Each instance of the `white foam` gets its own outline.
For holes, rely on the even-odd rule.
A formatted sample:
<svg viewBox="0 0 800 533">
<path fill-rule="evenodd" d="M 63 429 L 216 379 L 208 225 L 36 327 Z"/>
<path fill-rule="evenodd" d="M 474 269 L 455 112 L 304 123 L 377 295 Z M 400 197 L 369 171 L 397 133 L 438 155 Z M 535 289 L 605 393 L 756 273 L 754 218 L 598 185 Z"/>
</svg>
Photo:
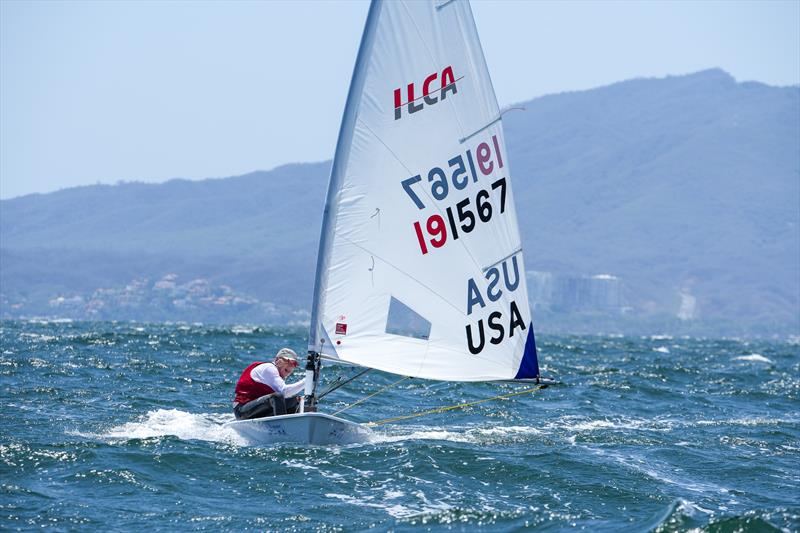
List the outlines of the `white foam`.
<svg viewBox="0 0 800 533">
<path fill-rule="evenodd" d="M 542 431 L 534 427 L 524 426 L 495 426 L 497 427 L 485 428 L 478 428 L 474 430 L 476 434 L 483 435 L 498 436 L 511 436 L 515 435 L 538 434 Z"/>
<path fill-rule="evenodd" d="M 51 323 L 56 324 L 69 324 L 73 322 L 73 320 L 68 318 L 54 318 L 50 319 L 44 318 L 32 318 L 27 320 L 28 323 L 33 324 L 47 325 Z"/>
<path fill-rule="evenodd" d="M 633 455 L 624 455 L 618 452 L 592 447 L 584 447 L 588 451 L 597 455 L 609 457 L 631 470 L 642 473 L 652 479 L 698 493 L 726 493 L 730 490 L 715 484 L 702 482 L 692 480 L 680 470 L 676 471 L 673 466 L 639 456 Z"/>
<path fill-rule="evenodd" d="M 57 337 L 49 335 L 34 333 L 24 333 L 20 334 L 20 338 L 28 338 L 32 339 L 36 341 L 47 342 L 57 340 Z"/>
<path fill-rule="evenodd" d="M 400 519 L 446 511 L 452 509 L 452 506 L 444 502 L 430 502 L 421 491 L 413 493 L 418 501 L 414 504 L 402 505 L 392 501 L 404 493 L 394 493 L 388 498 L 385 497 L 383 501 L 375 501 L 375 497 L 371 495 L 361 495 L 357 497 L 352 495 L 333 493 L 328 493 L 324 494 L 325 497 L 338 500 L 345 503 L 359 507 L 364 507 L 380 509 L 384 511 L 392 517 Z"/>
<path fill-rule="evenodd" d="M 452 431 L 447 431 L 439 429 L 418 429 L 407 433 L 400 434 L 378 433 L 377 431 L 371 440 L 372 443 L 393 442 L 398 442 L 410 440 L 443 440 L 455 442 L 466 442 L 464 443 L 474 442 L 474 440 L 468 437 L 465 433 L 461 433 Z"/>
<path fill-rule="evenodd" d="M 764 356 L 760 354 L 755 353 L 753 354 L 735 357 L 734 360 L 754 362 L 760 362 L 764 363 L 773 364 L 773 361 Z"/>
<path fill-rule="evenodd" d="M 315 466 L 308 464 L 307 462 L 295 460 L 285 460 L 281 462 L 281 465 L 291 468 L 297 468 L 303 470 L 319 470 L 319 468 Z"/>
<path fill-rule="evenodd" d="M 653 351 L 666 354 L 670 353 L 670 350 L 666 347 L 662 347 L 653 348 Z"/>
<path fill-rule="evenodd" d="M 232 429 L 224 427 L 222 423 L 232 421 L 232 417 L 228 415 L 210 414 L 196 414 L 173 409 L 159 409 L 147 413 L 134 422 L 129 422 L 111 428 L 105 432 L 94 436 L 104 439 L 117 440 L 143 439 L 166 436 L 174 436 L 184 440 L 198 440 L 243 445 L 248 443 Z"/>
<path fill-rule="evenodd" d="M 546 429 L 551 429 L 555 432 L 562 430 L 574 432 L 590 432 L 600 430 L 635 430 L 658 431 L 671 431 L 673 424 L 671 421 L 665 420 L 658 421 L 654 420 L 630 419 L 626 419 L 610 420 L 606 419 L 576 420 L 572 416 L 550 422 Z"/>
<path fill-rule="evenodd" d="M 798 419 L 775 419 L 759 417 L 754 418 L 727 419 L 711 420 L 698 420 L 694 423 L 699 426 L 742 426 L 749 427 L 766 425 L 764 426 L 791 424 L 795 424 L 798 423 Z"/>
<path fill-rule="evenodd" d="M 690 516 L 696 516 L 698 511 L 707 514 L 712 515 L 714 514 L 713 510 L 708 509 L 704 508 L 697 504 L 693 502 L 686 500 L 680 499 L 677 508 L 676 506 L 676 511 L 685 515 Z"/>
<path fill-rule="evenodd" d="M 403 428 L 404 433 L 385 433 L 377 432 L 370 442 L 374 443 L 389 442 L 398 442 L 410 440 L 444 440 L 452 442 L 458 442 L 478 444 L 491 440 L 506 438 L 518 438 L 522 436 L 541 433 L 537 428 L 525 426 L 497 426 L 486 428 L 452 428 L 445 430 L 438 427 L 434 428 Z"/>
</svg>

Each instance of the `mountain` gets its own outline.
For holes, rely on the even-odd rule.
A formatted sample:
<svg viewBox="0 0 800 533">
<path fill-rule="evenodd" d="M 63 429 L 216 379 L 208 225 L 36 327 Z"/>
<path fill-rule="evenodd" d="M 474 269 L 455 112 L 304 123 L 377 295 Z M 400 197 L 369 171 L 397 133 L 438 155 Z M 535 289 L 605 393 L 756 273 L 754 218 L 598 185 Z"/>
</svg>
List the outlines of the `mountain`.
<svg viewBox="0 0 800 533">
<path fill-rule="evenodd" d="M 715 69 L 685 76 L 631 80 L 592 90 L 546 96 L 522 104 L 527 111 L 506 113 L 504 122 L 527 269 L 568 281 L 548 288 L 548 295 L 597 274 L 613 275 L 619 293 L 610 308 L 587 305 L 565 306 L 554 296 L 536 306 L 540 329 L 609 330 L 652 329 L 733 334 L 783 332 L 800 333 L 800 87 L 779 88 L 751 82 L 738 83 L 725 72 Z M 80 297 L 69 313 L 79 317 L 97 289 L 127 286 L 132 280 L 146 278 L 151 285 L 174 273 L 162 286 L 203 278 L 209 287 L 228 286 L 227 293 L 268 303 L 286 311 L 309 309 L 318 239 L 330 162 L 290 165 L 237 177 L 199 181 L 174 180 L 160 185 L 133 183 L 88 186 L 0 201 L 0 314 L 7 316 L 66 313 L 58 302 Z M 109 308 L 98 317 L 143 318 Z M 263 308 L 250 306 L 244 316 L 259 322 Z M 169 320 L 171 311 L 142 317 Z M 222 312 L 216 319 L 239 317 Z"/>
</svg>

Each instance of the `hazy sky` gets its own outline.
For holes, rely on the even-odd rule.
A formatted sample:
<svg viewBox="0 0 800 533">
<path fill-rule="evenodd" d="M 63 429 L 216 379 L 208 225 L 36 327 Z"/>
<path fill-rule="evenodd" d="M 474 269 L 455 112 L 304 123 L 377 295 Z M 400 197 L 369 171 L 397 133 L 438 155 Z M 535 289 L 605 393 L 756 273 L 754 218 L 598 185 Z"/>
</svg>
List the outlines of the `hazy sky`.
<svg viewBox="0 0 800 533">
<path fill-rule="evenodd" d="M 291 162 L 330 159 L 368 6 L 367 2 L 224 2 L 20 1 L 0 0 L 0 198 L 85 184 L 123 180 L 161 181 L 176 177 L 193 179 L 230 176 Z M 739 80 L 758 80 L 775 86 L 800 84 L 800 1 L 660 2 L 539 2 L 474 0 L 473 11 L 501 106 L 549 93 L 585 89 L 635 77 L 683 74 L 713 67 L 722 67 Z"/>
</svg>

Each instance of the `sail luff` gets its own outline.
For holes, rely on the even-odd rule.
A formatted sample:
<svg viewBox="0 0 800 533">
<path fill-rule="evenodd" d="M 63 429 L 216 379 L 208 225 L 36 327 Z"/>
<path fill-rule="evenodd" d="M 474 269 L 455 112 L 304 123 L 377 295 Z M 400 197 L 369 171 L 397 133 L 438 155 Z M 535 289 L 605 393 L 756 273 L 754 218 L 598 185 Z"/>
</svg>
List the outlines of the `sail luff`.
<svg viewBox="0 0 800 533">
<path fill-rule="evenodd" d="M 376 24 L 383 0 L 372 0 L 368 13 L 352 76 L 351 82 L 340 128 L 328 188 L 322 223 L 316 269 L 308 346 L 309 352 L 321 353 L 324 337 L 321 331 L 320 309 L 324 302 L 324 289 L 327 279 L 327 269 L 331 245 L 331 236 L 338 208 L 336 200 L 346 168 L 346 156 L 349 152 L 354 132 L 354 125 L 364 83 L 366 66 L 365 61 L 374 40 Z"/>
</svg>

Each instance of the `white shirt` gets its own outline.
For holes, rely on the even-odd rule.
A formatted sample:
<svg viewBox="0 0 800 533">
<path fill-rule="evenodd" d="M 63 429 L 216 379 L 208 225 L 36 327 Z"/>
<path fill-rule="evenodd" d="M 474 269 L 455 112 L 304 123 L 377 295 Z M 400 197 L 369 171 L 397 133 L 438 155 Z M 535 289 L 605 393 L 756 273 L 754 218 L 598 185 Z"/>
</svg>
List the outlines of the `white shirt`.
<svg viewBox="0 0 800 533">
<path fill-rule="evenodd" d="M 277 393 L 287 398 L 297 395 L 304 387 L 304 379 L 288 386 L 281 377 L 277 368 L 272 362 L 260 364 L 252 369 L 250 374 L 252 379 L 257 382 L 267 385 Z"/>
</svg>

